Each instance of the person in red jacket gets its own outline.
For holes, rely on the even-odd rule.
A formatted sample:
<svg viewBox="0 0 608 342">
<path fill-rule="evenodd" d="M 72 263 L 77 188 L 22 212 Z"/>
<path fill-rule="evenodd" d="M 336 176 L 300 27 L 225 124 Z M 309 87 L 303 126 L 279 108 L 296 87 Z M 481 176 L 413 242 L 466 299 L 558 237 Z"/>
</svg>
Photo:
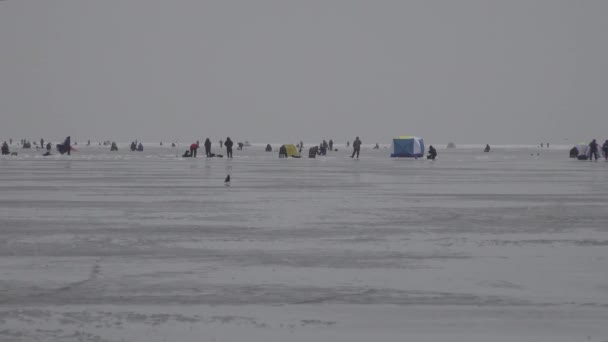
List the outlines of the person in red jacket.
<svg viewBox="0 0 608 342">
<path fill-rule="evenodd" d="M 195 158 L 197 154 L 197 150 L 199 147 L 199 141 L 198 141 L 195 143 L 191 144 L 190 149 L 190 156 L 194 158 Z"/>
</svg>

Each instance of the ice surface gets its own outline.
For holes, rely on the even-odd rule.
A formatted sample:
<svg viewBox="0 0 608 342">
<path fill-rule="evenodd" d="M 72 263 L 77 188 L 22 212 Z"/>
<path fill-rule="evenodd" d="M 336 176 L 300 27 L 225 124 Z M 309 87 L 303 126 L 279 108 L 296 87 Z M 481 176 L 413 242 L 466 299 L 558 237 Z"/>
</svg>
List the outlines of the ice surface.
<svg viewBox="0 0 608 342">
<path fill-rule="evenodd" d="M 262 144 L 236 151 L 234 160 L 214 158 L 181 159 L 184 148 L 147 146 L 143 153 L 127 151 L 124 145 L 114 154 L 108 148 L 80 146 L 72 156 L 41 157 L 36 150 L 22 151 L 18 157 L 0 157 L 0 341 L 518 341 L 608 341 L 608 163 L 570 160 L 566 149 L 542 149 L 530 147 L 494 147 L 490 154 L 479 148 L 439 149 L 438 161 L 389 159 L 387 150 L 362 149 L 361 160 L 352 160 L 346 147 L 316 159 L 278 159 L 278 152 L 265 153 Z M 231 174 L 232 186 L 223 185 L 226 174 Z"/>
</svg>

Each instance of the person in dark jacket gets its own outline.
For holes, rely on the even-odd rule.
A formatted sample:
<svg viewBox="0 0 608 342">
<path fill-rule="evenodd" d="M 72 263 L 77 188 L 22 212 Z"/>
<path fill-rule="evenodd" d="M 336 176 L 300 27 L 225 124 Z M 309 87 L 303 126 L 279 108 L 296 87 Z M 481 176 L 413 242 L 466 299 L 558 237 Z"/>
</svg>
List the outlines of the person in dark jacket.
<svg viewBox="0 0 608 342">
<path fill-rule="evenodd" d="M 487 144 L 484 150 L 484 152 L 490 152 L 490 146 L 491 145 Z"/>
<path fill-rule="evenodd" d="M 233 144 L 232 140 L 228 137 L 227 137 L 225 142 L 224 143 L 225 148 L 226 146 L 226 150 L 227 158 L 232 158 L 233 156 L 233 152 L 232 150 Z"/>
<path fill-rule="evenodd" d="M 594 155 L 597 162 L 598 158 L 598 145 L 596 141 L 596 139 L 593 139 L 591 143 L 589 145 L 590 149 L 589 150 L 589 160 L 591 161 Z"/>
<path fill-rule="evenodd" d="M 351 158 L 354 158 L 355 154 L 356 154 L 358 160 L 359 156 L 361 143 L 362 143 L 358 136 L 357 136 L 354 142 L 353 143 L 353 152 L 351 156 Z"/>
<path fill-rule="evenodd" d="M 10 153 L 9 147 L 5 140 L 4 141 L 1 148 L 1 154 L 4 155 L 9 155 Z"/>
<path fill-rule="evenodd" d="M 602 146 L 602 150 L 604 154 L 605 160 L 608 161 L 608 140 L 606 140 Z"/>
<path fill-rule="evenodd" d="M 65 140 L 63 144 L 57 144 L 56 147 L 59 153 L 63 155 L 63 154 L 68 153 L 66 154 L 71 155 L 71 138 L 69 135 Z"/>
<path fill-rule="evenodd" d="M 333 151 L 333 141 L 331 138 L 329 141 L 329 150 L 332 151 Z"/>
<path fill-rule="evenodd" d="M 279 158 L 286 158 L 288 157 L 287 152 L 286 146 L 284 145 L 282 145 L 279 150 Z"/>
<path fill-rule="evenodd" d="M 579 153 L 577 148 L 576 146 L 572 148 L 569 152 L 569 157 L 572 158 L 577 158 Z"/>
<path fill-rule="evenodd" d="M 52 148 L 52 145 L 49 141 L 46 146 L 46 150 L 49 154 L 50 153 Z"/>
<path fill-rule="evenodd" d="M 206 157 L 210 157 L 211 155 L 211 146 L 212 144 L 209 138 L 207 138 L 204 143 L 205 150 L 206 154 Z"/>
<path fill-rule="evenodd" d="M 137 151 L 142 152 L 144 149 L 144 147 L 142 143 L 140 142 L 137 148 Z"/>
<path fill-rule="evenodd" d="M 435 160 L 435 159 L 437 156 L 437 152 L 435 148 L 431 145 L 429 147 L 429 152 L 428 159 Z"/>
<path fill-rule="evenodd" d="M 267 144 L 266 148 L 265 149 L 266 152 L 272 152 L 272 148 L 270 144 Z"/>
<path fill-rule="evenodd" d="M 42 137 L 40 140 L 40 148 L 44 148 L 45 147 L 44 143 L 44 139 Z"/>
</svg>

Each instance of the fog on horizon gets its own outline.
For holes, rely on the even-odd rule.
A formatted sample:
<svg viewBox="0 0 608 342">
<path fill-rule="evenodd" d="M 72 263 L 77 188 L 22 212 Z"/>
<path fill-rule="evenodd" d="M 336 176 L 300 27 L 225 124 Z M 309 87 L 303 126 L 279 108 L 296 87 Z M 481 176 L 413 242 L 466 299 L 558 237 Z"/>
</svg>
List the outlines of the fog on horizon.
<svg viewBox="0 0 608 342">
<path fill-rule="evenodd" d="M 388 143 L 394 135 L 420 135 L 429 143 L 531 144 L 549 141 L 555 145 L 608 138 L 607 122 L 608 96 L 608 47 L 606 43 L 608 6 L 607 1 L 524 0 L 504 1 L 465 0 L 461 1 L 352 1 L 348 0 L 270 1 L 107 0 L 103 1 L 58 0 L 0 0 L 0 140 L 39 139 L 61 140 L 68 134 L 76 140 L 159 141 L 233 138 L 238 141 L 275 142 L 318 141 L 323 138 L 343 142 L 360 136 L 365 143 Z"/>
</svg>

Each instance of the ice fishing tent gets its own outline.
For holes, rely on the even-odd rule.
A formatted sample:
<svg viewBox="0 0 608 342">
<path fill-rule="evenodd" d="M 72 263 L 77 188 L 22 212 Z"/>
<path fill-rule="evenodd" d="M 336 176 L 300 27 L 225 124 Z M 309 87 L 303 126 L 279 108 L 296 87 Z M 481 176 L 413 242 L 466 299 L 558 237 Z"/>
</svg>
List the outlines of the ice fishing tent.
<svg viewBox="0 0 608 342">
<path fill-rule="evenodd" d="M 284 147 L 286 148 L 286 152 L 288 157 L 299 157 L 299 153 L 298 150 L 294 144 L 285 144 Z"/>
<path fill-rule="evenodd" d="M 394 138 L 391 147 L 391 158 L 419 158 L 424 156 L 425 148 L 424 144 L 423 139 L 419 137 L 409 136 L 399 136 L 401 137 Z"/>
</svg>

